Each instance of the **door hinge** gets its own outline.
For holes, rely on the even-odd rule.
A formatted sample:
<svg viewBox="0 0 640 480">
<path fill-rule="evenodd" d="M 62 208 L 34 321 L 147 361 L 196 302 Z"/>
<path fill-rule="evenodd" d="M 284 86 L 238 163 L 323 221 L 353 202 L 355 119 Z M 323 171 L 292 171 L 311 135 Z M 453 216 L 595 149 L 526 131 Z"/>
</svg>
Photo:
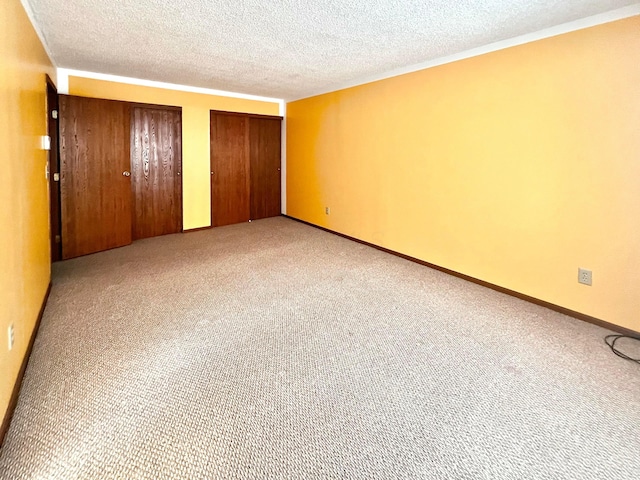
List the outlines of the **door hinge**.
<svg viewBox="0 0 640 480">
<path fill-rule="evenodd" d="M 60 243 L 61 241 L 61 236 L 59 235 L 55 235 L 54 239 L 55 243 Z"/>
<path fill-rule="evenodd" d="M 54 119 L 58 119 L 58 110 L 52 110 L 51 113 L 52 118 Z"/>
<path fill-rule="evenodd" d="M 54 173 L 53 176 L 53 180 L 56 182 L 60 181 L 60 174 L 58 173 Z"/>
</svg>

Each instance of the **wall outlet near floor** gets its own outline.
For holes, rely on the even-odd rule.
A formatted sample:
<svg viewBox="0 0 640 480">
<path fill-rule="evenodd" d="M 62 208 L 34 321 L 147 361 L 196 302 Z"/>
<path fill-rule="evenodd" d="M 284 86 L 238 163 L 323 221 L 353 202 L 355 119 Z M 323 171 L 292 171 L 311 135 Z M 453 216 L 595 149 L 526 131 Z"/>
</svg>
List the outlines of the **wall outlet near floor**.
<svg viewBox="0 0 640 480">
<path fill-rule="evenodd" d="M 330 214 L 330 207 L 325 207 L 325 214 L 328 215 Z"/>
<path fill-rule="evenodd" d="M 587 269 L 579 268 L 578 275 L 578 283 L 590 286 L 592 285 L 592 271 Z"/>
<path fill-rule="evenodd" d="M 14 343 L 14 337 L 15 339 L 14 332 L 14 325 L 13 323 L 9 325 L 7 335 L 8 333 L 8 350 L 11 351 L 13 347 Z"/>
</svg>

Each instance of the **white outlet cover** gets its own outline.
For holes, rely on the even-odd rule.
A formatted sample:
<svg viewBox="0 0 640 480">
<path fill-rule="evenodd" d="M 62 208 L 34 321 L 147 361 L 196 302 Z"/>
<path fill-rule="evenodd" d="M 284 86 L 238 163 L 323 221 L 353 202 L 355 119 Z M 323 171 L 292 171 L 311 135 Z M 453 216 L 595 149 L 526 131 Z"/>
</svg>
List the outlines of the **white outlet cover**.
<svg viewBox="0 0 640 480">
<path fill-rule="evenodd" d="M 587 269 L 579 268 L 578 273 L 578 281 L 579 283 L 584 285 L 591 286 L 592 284 L 592 271 Z"/>
</svg>

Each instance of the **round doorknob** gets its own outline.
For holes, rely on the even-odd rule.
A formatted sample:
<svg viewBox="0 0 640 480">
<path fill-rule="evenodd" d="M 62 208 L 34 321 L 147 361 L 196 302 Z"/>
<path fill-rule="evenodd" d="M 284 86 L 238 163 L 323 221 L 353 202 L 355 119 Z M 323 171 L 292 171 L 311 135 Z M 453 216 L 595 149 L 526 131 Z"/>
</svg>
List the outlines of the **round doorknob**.
<svg viewBox="0 0 640 480">
<path fill-rule="evenodd" d="M 128 177 L 131 175 L 129 171 L 124 171 L 122 174 L 123 176 Z"/>
<path fill-rule="evenodd" d="M 209 173 L 212 175 L 214 175 L 214 172 L 212 171 Z"/>
<path fill-rule="evenodd" d="M 181 172 L 178 171 L 177 174 L 179 177 L 181 174 Z"/>
</svg>

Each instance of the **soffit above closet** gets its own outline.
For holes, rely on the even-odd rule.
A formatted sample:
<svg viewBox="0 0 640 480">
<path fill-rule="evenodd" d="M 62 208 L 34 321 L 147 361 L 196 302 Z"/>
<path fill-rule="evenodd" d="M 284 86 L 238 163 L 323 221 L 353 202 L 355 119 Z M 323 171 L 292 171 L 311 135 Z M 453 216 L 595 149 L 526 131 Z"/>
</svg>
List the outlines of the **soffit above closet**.
<svg viewBox="0 0 640 480">
<path fill-rule="evenodd" d="M 334 0 L 229 1 L 225 0 L 21 0 L 26 4 L 54 62 L 59 67 L 288 99 L 300 98 L 327 91 L 353 81 L 450 55 L 637 3 L 637 0 Z"/>
</svg>

